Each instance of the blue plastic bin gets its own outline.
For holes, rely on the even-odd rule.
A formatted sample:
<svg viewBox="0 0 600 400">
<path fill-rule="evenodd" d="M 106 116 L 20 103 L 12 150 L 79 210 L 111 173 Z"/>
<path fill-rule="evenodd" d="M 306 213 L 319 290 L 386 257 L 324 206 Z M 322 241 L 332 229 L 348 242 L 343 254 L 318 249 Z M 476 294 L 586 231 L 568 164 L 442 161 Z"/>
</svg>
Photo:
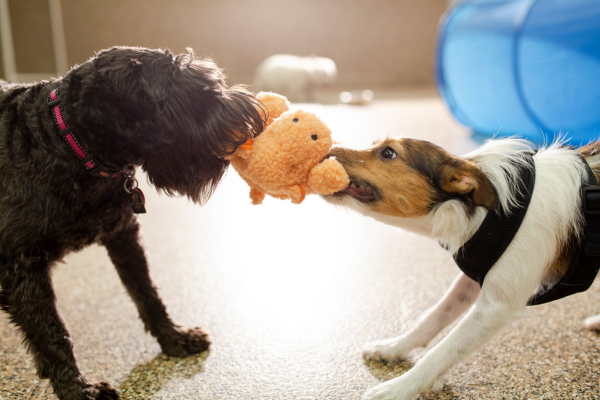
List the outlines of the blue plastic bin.
<svg viewBox="0 0 600 400">
<path fill-rule="evenodd" d="M 600 0 L 472 0 L 461 3 L 445 15 L 440 23 L 436 62 L 438 91 L 456 118 L 479 134 L 505 136 L 519 134 L 535 142 L 551 141 L 559 133 L 566 134 L 573 145 L 584 144 L 600 137 Z"/>
</svg>

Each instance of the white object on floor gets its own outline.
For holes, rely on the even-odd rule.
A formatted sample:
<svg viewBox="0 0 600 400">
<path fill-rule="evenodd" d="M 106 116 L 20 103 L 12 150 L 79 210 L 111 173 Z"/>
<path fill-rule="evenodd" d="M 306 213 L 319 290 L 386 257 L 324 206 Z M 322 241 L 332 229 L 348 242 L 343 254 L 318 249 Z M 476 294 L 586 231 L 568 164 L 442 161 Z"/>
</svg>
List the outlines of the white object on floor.
<svg viewBox="0 0 600 400">
<path fill-rule="evenodd" d="M 369 103 L 373 99 L 374 95 L 372 91 L 367 89 L 362 91 L 344 92 L 340 93 L 340 100 L 342 103 L 354 105 L 364 105 Z"/>
<path fill-rule="evenodd" d="M 334 83 L 337 76 L 337 70 L 335 62 L 328 58 L 312 56 L 306 57 L 281 54 L 283 55 L 274 55 L 267 58 L 258 66 L 253 83 L 253 89 L 255 92 L 266 91 L 271 91 L 285 96 L 292 102 L 312 101 L 315 89 L 325 87 Z"/>
</svg>

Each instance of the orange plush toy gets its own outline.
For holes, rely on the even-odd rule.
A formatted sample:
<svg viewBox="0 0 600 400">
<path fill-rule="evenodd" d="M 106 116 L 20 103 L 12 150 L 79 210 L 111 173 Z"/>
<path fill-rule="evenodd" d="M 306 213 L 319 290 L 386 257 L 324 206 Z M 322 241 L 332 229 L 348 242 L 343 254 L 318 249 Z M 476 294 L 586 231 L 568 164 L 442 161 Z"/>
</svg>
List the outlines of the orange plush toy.
<svg viewBox="0 0 600 400">
<path fill-rule="evenodd" d="M 229 158 L 232 165 L 251 188 L 250 195 L 253 205 L 261 204 L 266 194 L 279 199 L 291 199 L 293 204 L 300 204 L 308 193 L 331 194 L 348 187 L 349 178 L 342 165 L 333 158 L 324 159 L 328 153 L 333 143 L 330 129 L 314 114 L 301 110 L 289 111 L 289 103 L 285 97 L 270 92 L 261 92 L 257 97 L 266 106 L 267 127 L 261 134 L 242 145 Z"/>
</svg>

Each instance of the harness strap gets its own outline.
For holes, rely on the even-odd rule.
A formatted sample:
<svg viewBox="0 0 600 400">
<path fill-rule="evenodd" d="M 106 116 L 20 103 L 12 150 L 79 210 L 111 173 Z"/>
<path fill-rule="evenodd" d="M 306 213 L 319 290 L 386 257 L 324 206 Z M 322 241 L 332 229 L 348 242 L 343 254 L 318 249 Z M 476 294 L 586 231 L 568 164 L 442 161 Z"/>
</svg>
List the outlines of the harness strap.
<svg viewBox="0 0 600 400">
<path fill-rule="evenodd" d="M 60 107 L 61 97 L 60 89 L 57 88 L 52 91 L 47 101 L 48 106 L 52 109 L 53 116 L 56 123 L 60 130 L 61 136 L 69 146 L 81 160 L 81 164 L 85 170 L 93 176 L 112 177 L 116 177 L 120 171 L 108 168 L 103 165 L 95 158 L 90 154 L 86 153 L 75 136 L 73 129 L 68 127 L 64 120 Z"/>
<path fill-rule="evenodd" d="M 532 154 L 528 152 L 522 152 L 521 156 L 529 166 L 520 168 L 518 181 L 520 186 L 516 192 L 516 199 L 518 206 L 514 208 L 508 214 L 499 206 L 497 210 L 488 212 L 478 231 L 462 246 L 454 256 L 456 263 L 465 274 L 482 285 L 487 274 L 492 267 L 502 255 L 509 245 L 519 229 L 527 211 L 535 185 L 535 167 Z"/>
<path fill-rule="evenodd" d="M 535 166 L 532 154 L 525 152 L 521 155 L 529 166 L 521 167 L 519 172 L 520 186 L 517 191 L 516 199 L 518 204 L 508 215 L 501 209 L 489 212 L 478 230 L 469 241 L 464 244 L 454 257 L 455 261 L 463 272 L 472 279 L 483 285 L 485 276 L 502 255 L 516 234 L 526 214 L 532 196 L 535 183 Z M 600 269 L 600 187 L 593 172 L 583 157 L 580 156 L 586 169 L 588 176 L 587 183 L 582 183 L 581 198 L 581 212 L 586 220 L 581 240 L 575 244 L 571 260 L 567 271 L 560 281 L 551 287 L 537 293 L 529 299 L 527 306 L 543 304 L 566 297 L 573 294 L 585 291 L 591 286 Z"/>
<path fill-rule="evenodd" d="M 566 297 L 573 294 L 586 291 L 592 284 L 600 268 L 600 187 L 593 172 L 583 157 L 581 157 L 585 166 L 588 176 L 588 182 L 582 184 L 581 196 L 582 212 L 585 217 L 585 225 L 582 239 L 575 246 L 568 270 L 560 281 L 546 291 L 535 295 L 528 301 L 528 305 L 537 305 L 542 304 Z"/>
</svg>

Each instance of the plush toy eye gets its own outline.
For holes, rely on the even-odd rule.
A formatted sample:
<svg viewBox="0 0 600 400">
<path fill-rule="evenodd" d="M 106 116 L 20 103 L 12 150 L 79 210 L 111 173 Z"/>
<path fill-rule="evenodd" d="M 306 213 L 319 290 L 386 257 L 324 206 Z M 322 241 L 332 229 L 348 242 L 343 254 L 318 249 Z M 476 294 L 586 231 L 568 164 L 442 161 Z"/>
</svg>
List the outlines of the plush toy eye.
<svg viewBox="0 0 600 400">
<path fill-rule="evenodd" d="M 316 134 L 311 136 L 312 140 L 315 140 L 316 141 L 318 137 Z"/>
<path fill-rule="evenodd" d="M 397 157 L 397 154 L 394 149 L 388 146 L 382 149 L 379 154 L 384 159 L 392 159 Z"/>
<path fill-rule="evenodd" d="M 299 118 L 294 118 L 293 121 L 295 123 L 299 122 Z"/>
</svg>

